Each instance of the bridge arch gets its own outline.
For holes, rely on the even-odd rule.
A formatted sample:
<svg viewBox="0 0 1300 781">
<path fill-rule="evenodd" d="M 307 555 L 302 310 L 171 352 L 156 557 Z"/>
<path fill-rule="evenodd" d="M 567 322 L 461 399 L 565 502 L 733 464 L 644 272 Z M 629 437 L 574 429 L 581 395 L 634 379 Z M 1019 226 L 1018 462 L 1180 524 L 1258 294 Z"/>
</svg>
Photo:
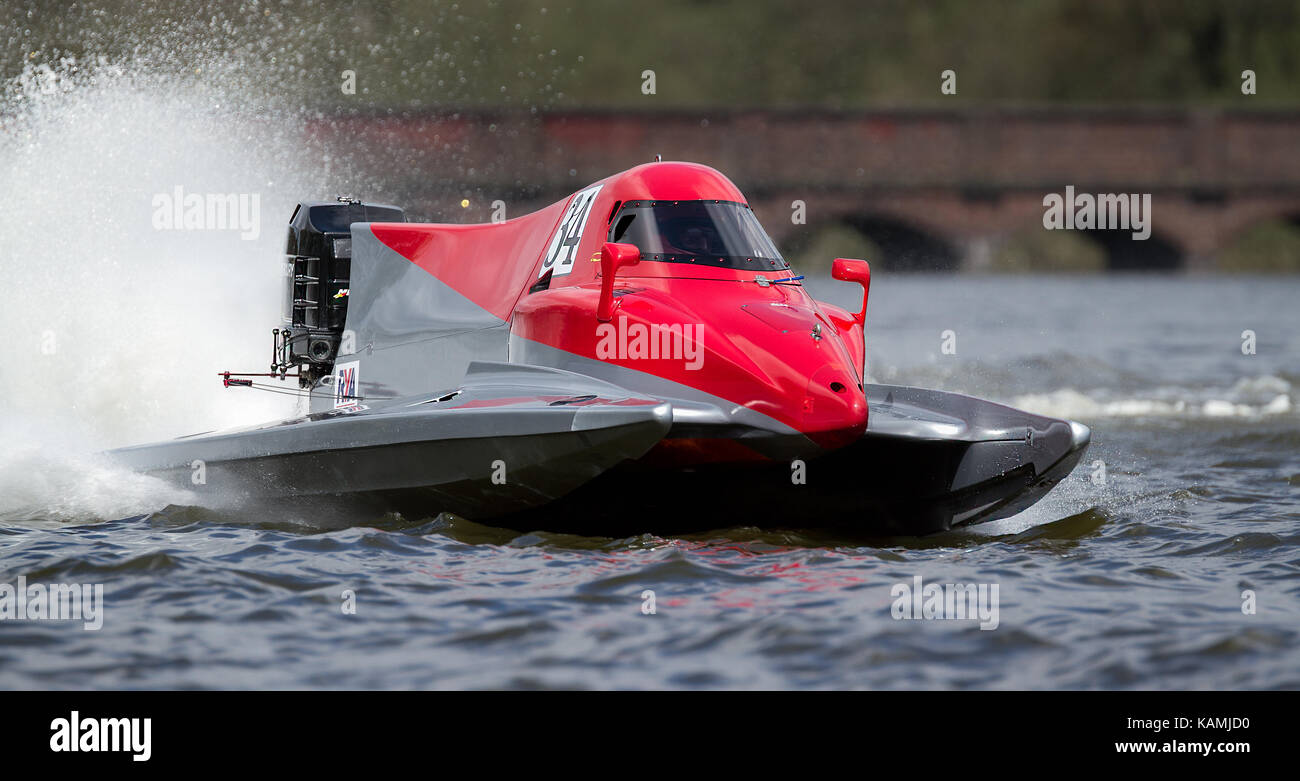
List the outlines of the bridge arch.
<svg viewBox="0 0 1300 781">
<path fill-rule="evenodd" d="M 955 271 L 960 267 L 961 257 L 956 247 L 945 238 L 914 223 L 888 214 L 867 213 L 847 215 L 842 219 L 843 223 L 857 231 L 879 248 L 880 260 L 883 266 L 890 271 L 915 272 Z"/>
<path fill-rule="evenodd" d="M 1110 271 L 1175 271 L 1184 268 L 1184 254 L 1181 248 L 1162 235 L 1153 231 L 1149 237 L 1143 240 L 1134 239 L 1131 230 L 1093 230 L 1078 231 L 1084 237 L 1094 242 L 1102 248 L 1106 255 L 1106 269 Z"/>
<path fill-rule="evenodd" d="M 833 259 L 837 257 L 862 258 L 874 264 L 881 262 L 881 250 L 859 231 L 837 218 L 833 217 L 786 229 L 780 236 L 774 236 L 784 257 L 799 273 L 812 273 L 829 274 Z"/>
<path fill-rule="evenodd" d="M 900 272 L 957 270 L 960 263 L 959 253 L 947 240 L 909 222 L 889 215 L 870 213 L 862 214 L 838 215 L 786 233 L 780 248 L 796 268 L 809 271 L 828 270 L 834 257 L 860 257 L 869 261 L 876 269 Z"/>
</svg>

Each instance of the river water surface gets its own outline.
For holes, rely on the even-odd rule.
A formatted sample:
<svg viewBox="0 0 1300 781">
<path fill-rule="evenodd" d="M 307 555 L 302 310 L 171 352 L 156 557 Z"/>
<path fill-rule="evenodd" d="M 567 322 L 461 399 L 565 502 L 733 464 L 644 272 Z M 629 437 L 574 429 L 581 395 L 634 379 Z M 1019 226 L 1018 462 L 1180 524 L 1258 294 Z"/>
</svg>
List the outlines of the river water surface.
<svg viewBox="0 0 1300 781">
<path fill-rule="evenodd" d="M 1299 279 L 1246 277 L 892 276 L 881 271 L 873 282 L 868 328 L 871 378 L 970 393 L 1091 425 L 1094 444 L 1078 470 L 1038 505 L 1012 519 L 928 538 L 839 540 L 800 530 L 798 518 L 766 519 L 772 528 L 718 528 L 683 537 L 598 538 L 489 527 L 454 517 L 346 516 L 323 519 L 252 510 L 239 515 L 187 505 L 186 496 L 72 453 L 12 408 L 6 423 L 29 436 L 0 467 L 0 582 L 103 583 L 106 607 L 102 630 L 86 631 L 76 622 L 0 621 L 0 688 L 588 687 L 597 688 L 1300 688 L 1300 546 Z M 997 583 L 1000 595 L 998 628 L 982 632 L 974 621 L 895 620 L 892 589 L 918 576 L 928 583 Z M 818 278 L 809 281 L 814 294 L 850 305 L 857 287 Z M 132 405 L 176 405 L 164 385 L 137 389 Z M 131 416 L 124 406 L 101 410 L 81 400 L 79 416 Z M 1254 332 L 1254 354 L 1243 354 L 1243 331 Z M 345 590 L 353 595 L 355 614 L 344 613 Z M 654 591 L 654 614 L 642 611 Z"/>
</svg>

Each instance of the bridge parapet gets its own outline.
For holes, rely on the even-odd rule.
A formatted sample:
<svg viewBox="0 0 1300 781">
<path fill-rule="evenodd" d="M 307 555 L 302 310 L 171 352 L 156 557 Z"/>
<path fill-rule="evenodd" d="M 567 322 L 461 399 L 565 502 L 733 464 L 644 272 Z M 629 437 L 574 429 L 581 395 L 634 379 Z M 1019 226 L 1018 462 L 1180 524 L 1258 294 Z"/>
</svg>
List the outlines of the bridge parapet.
<svg viewBox="0 0 1300 781">
<path fill-rule="evenodd" d="M 810 220 L 881 214 L 905 222 L 955 246 L 983 246 L 1042 217 L 1042 198 L 1069 185 L 1088 193 L 1152 193 L 1156 234 L 1202 266 L 1224 242 L 1254 220 L 1300 215 L 1300 111 L 1276 111 L 1098 107 L 858 111 L 805 110 L 696 112 L 552 111 L 542 113 L 479 111 L 320 120 L 306 131 L 322 144 L 371 148 L 366 166 L 418 202 L 411 205 L 440 218 L 459 219 L 468 216 L 445 211 L 447 196 L 472 192 L 527 208 L 563 197 L 586 183 L 659 155 L 709 164 L 727 173 L 764 210 L 784 218 L 788 202 L 798 199 L 810 202 Z M 788 235 L 796 226 L 779 225 L 772 232 Z"/>
</svg>

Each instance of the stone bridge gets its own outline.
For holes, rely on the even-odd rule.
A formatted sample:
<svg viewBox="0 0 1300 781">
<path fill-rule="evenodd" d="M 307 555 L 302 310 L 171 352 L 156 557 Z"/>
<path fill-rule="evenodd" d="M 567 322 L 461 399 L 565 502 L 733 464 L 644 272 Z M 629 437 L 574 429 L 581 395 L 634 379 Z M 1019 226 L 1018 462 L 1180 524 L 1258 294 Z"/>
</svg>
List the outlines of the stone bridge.
<svg viewBox="0 0 1300 781">
<path fill-rule="evenodd" d="M 1099 107 L 872 111 L 782 110 L 706 112 L 551 111 L 538 113 L 479 111 L 321 119 L 305 128 L 310 140 L 326 150 L 343 145 L 384 182 L 386 198 L 400 198 L 415 216 L 457 222 L 489 219 L 491 201 L 502 200 L 510 217 L 559 199 L 590 182 L 653 158 L 690 160 L 718 167 L 738 184 L 778 243 L 795 242 L 828 225 L 845 225 L 875 242 L 892 266 L 975 270 L 988 264 L 991 250 L 1012 235 L 1043 229 L 1044 197 L 1072 185 L 1078 193 L 1149 193 L 1152 205 L 1150 239 L 1135 242 L 1128 231 L 1089 231 L 1085 235 L 1102 245 L 1111 268 L 1214 268 L 1219 251 L 1246 229 L 1267 220 L 1300 221 L 1300 112 Z M 805 223 L 795 222 L 796 201 L 804 203 Z"/>
</svg>

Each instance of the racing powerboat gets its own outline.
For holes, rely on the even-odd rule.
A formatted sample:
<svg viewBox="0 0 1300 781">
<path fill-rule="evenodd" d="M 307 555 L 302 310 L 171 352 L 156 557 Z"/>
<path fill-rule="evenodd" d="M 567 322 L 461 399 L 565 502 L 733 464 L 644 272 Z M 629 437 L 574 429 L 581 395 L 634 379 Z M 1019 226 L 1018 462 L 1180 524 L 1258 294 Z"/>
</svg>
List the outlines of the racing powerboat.
<svg viewBox="0 0 1300 781">
<path fill-rule="evenodd" d="M 250 429 L 210 433 L 112 451 L 119 462 L 199 492 L 220 490 L 246 499 L 361 496 L 412 513 L 452 512 L 477 521 L 609 533 L 726 526 L 840 527 L 865 533 L 923 534 L 1010 516 L 1035 502 L 1073 470 L 1090 442 L 1088 427 L 949 392 L 866 383 L 864 320 L 871 276 L 865 260 L 834 259 L 832 278 L 862 287 L 857 312 L 814 300 L 761 226 L 738 187 L 714 168 L 686 162 L 653 162 L 610 176 L 534 213 L 498 223 L 461 225 L 408 223 L 401 208 L 346 199 L 300 203 L 289 222 L 284 307 L 268 373 L 218 375 L 228 387 L 279 387 L 295 378 L 306 409 L 300 417 Z"/>
</svg>

